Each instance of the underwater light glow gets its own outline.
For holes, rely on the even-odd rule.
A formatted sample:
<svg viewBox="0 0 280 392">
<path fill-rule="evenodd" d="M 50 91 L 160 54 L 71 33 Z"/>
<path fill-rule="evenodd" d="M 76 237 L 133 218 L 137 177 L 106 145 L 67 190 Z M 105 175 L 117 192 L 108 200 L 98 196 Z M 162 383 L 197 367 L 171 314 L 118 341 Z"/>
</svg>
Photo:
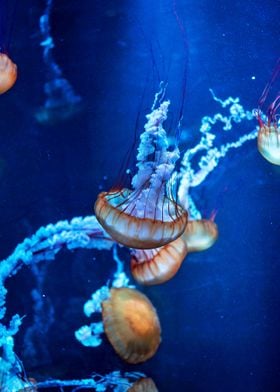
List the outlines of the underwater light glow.
<svg viewBox="0 0 280 392">
<path fill-rule="evenodd" d="M 4 260 L 0 261 L 0 392 L 36 391 L 71 392 L 85 391 L 144 392 L 168 391 L 218 390 L 231 392 L 263 390 L 270 391 L 273 382 L 280 383 L 277 371 L 279 314 L 278 257 L 279 207 L 278 203 L 280 152 L 279 92 L 274 94 L 271 87 L 280 72 L 280 59 L 258 102 L 256 93 L 275 61 L 277 46 L 276 12 L 265 1 L 227 2 L 220 8 L 218 2 L 204 1 L 203 6 L 181 0 L 142 2 L 87 1 L 83 2 L 44 0 L 27 5 L 17 0 L 2 0 L 0 4 L 0 93 L 2 105 L 1 196 L 2 248 Z M 16 59 L 21 71 L 20 79 L 8 94 L 1 94 L 14 85 L 18 70 L 9 57 Z M 8 46 L 13 26 L 17 28 L 14 44 L 12 57 Z M 91 205 L 98 194 L 94 214 Z"/>
</svg>

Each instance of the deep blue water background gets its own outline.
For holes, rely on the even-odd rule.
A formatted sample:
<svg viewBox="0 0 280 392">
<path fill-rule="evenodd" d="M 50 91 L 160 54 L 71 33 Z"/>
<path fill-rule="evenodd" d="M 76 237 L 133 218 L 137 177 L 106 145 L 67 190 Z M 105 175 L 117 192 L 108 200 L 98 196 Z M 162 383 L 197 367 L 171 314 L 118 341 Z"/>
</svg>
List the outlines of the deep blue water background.
<svg viewBox="0 0 280 392">
<path fill-rule="evenodd" d="M 176 10 L 185 27 L 185 37 L 177 24 L 171 0 L 119 1 L 55 0 L 52 16 L 52 32 L 56 45 L 54 54 L 66 77 L 83 100 L 83 109 L 76 118 L 53 125 L 39 125 L 33 115 L 44 102 L 45 67 L 42 58 L 38 20 L 44 9 L 44 1 L 18 1 L 16 13 L 8 20 L 14 24 L 10 45 L 10 54 L 19 67 L 19 78 L 14 88 L 1 97 L 0 190 L 0 220 L 1 258 L 7 257 L 18 243 L 35 232 L 42 225 L 93 213 L 93 203 L 100 189 L 109 189 L 118 177 L 122 161 L 133 141 L 136 117 L 140 114 L 139 131 L 157 88 L 158 76 L 169 79 L 167 95 L 172 100 L 171 115 L 174 123 L 181 107 L 185 59 L 187 55 L 187 82 L 183 126 L 191 133 L 182 149 L 196 144 L 201 116 L 221 110 L 208 93 L 211 87 L 220 98 L 238 95 L 247 110 L 255 107 L 279 55 L 280 33 L 280 5 L 278 1 L 189 1 L 177 0 Z M 55 322 L 41 339 L 48 352 L 44 357 L 39 340 L 36 360 L 26 353 L 23 339 L 25 331 L 34 321 L 30 294 L 34 281 L 31 269 L 23 269 L 9 282 L 8 313 L 26 315 L 22 329 L 16 340 L 16 351 L 25 364 L 27 374 L 39 380 L 47 377 L 68 378 L 86 377 L 94 371 L 104 374 L 114 370 L 140 370 L 153 377 L 160 391 L 206 392 L 280 391 L 280 342 L 279 333 L 280 311 L 280 244 L 280 169 L 264 160 L 257 151 L 256 142 L 250 142 L 240 149 L 229 153 L 219 166 L 193 194 L 198 206 L 207 217 L 216 208 L 220 237 L 214 247 L 205 252 L 190 255 L 175 278 L 162 286 L 140 289 L 149 296 L 158 311 L 162 326 L 162 343 L 157 354 L 143 365 L 129 366 L 120 360 L 107 342 L 96 349 L 83 349 L 73 336 L 73 331 L 88 321 L 83 317 L 82 308 L 84 301 L 110 277 L 115 267 L 111 253 L 83 250 L 63 253 L 47 266 L 44 292 L 55 308 Z M 244 127 L 233 129 L 232 139 L 254 128 L 254 123 L 244 123 Z M 279 89 L 279 79 L 272 92 L 271 101 Z M 121 256 L 128 260 L 129 254 L 123 250 Z"/>
</svg>

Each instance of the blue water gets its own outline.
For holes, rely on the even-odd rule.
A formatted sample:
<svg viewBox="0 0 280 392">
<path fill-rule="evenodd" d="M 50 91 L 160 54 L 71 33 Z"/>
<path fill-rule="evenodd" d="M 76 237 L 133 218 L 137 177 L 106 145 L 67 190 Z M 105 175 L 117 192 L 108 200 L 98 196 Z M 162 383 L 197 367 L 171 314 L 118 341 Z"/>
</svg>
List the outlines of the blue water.
<svg viewBox="0 0 280 392">
<path fill-rule="evenodd" d="M 19 75 L 15 88 L 1 97 L 0 188 L 0 211 L 1 259 L 6 258 L 23 239 L 32 235 L 39 227 L 65 219 L 93 214 L 93 205 L 99 190 L 107 190 L 119 180 L 122 162 L 133 147 L 134 135 L 139 136 L 161 78 L 168 81 L 167 97 L 171 99 L 171 127 L 176 123 L 183 105 L 182 128 L 188 131 L 180 146 L 182 152 L 197 143 L 201 117 L 221 110 L 208 91 L 211 87 L 219 97 L 238 96 L 248 110 L 255 108 L 279 56 L 280 4 L 277 0 L 222 1 L 146 0 L 123 1 L 55 0 L 51 15 L 52 34 L 55 44 L 53 56 L 81 102 L 78 111 L 62 108 L 66 114 L 62 119 L 56 112 L 54 120 L 39 123 L 36 113 L 45 103 L 44 84 L 50 75 L 43 60 L 39 22 L 45 7 L 44 1 L 22 0 L 17 3 L 16 12 L 10 14 L 9 23 L 13 24 L 8 53 L 18 65 Z M 50 377 L 64 379 L 88 377 L 93 371 L 104 374 L 114 370 L 143 372 L 154 379 L 160 392 L 276 392 L 280 390 L 279 339 L 280 305 L 280 207 L 279 203 L 280 169 L 264 160 L 257 151 L 256 142 L 252 141 L 237 150 L 231 151 L 200 187 L 193 190 L 194 199 L 205 217 L 214 210 L 218 211 L 216 219 L 220 234 L 217 243 L 209 250 L 189 256 L 174 279 L 160 286 L 140 289 L 150 298 L 158 312 L 162 327 L 162 342 L 156 356 L 141 365 L 128 365 L 119 359 L 107 341 L 95 349 L 84 348 L 73 338 L 73 331 L 86 322 L 82 312 L 83 305 L 93 292 L 111 278 L 115 267 L 111 253 L 85 250 L 61 252 L 53 263 L 46 263 L 43 290 L 54 310 L 54 322 L 47 331 L 38 336 L 36 353 L 27 352 L 24 337 L 27 329 L 33 325 L 33 304 L 30 294 L 35 281 L 30 267 L 26 267 L 8 281 L 8 316 L 17 313 L 26 317 L 16 339 L 16 352 L 23 362 L 27 375 L 39 381 Z M 256 126 L 253 122 L 232 130 L 233 138 L 249 132 Z M 279 78 L 272 89 L 268 104 L 274 99 L 279 88 Z M 129 260 L 129 253 L 122 248 L 119 253 L 124 260 Z"/>
</svg>

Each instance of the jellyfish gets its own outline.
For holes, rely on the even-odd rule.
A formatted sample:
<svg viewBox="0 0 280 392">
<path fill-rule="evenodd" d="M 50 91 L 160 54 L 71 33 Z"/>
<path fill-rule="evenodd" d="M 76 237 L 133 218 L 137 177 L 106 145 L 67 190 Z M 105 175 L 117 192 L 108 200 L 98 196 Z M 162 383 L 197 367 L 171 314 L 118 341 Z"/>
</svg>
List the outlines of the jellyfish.
<svg viewBox="0 0 280 392">
<path fill-rule="evenodd" d="M 161 329 L 159 320 L 155 309 L 149 300 L 145 295 L 134 289 L 128 288 L 112 288 L 110 291 L 110 297 L 106 300 L 102 302 L 102 316 L 105 332 L 107 337 L 117 354 L 128 363 L 135 364 L 145 361 L 153 356 L 158 349 L 161 339 Z"/>
<path fill-rule="evenodd" d="M 276 165 L 280 165 L 280 130 L 279 121 L 277 117 L 277 112 L 280 107 L 280 93 L 269 107 L 268 110 L 267 116 L 265 119 L 262 115 L 260 110 L 257 111 L 257 117 L 259 124 L 259 128 L 257 142 L 259 151 L 264 158 L 271 163 Z"/>
<path fill-rule="evenodd" d="M 98 221 L 114 240 L 130 248 L 149 249 L 160 247 L 178 238 L 183 232 L 187 223 L 187 213 L 173 198 L 171 192 L 167 195 L 166 185 L 172 174 L 176 162 L 179 157 L 179 152 L 177 147 L 172 151 L 168 151 L 168 141 L 162 125 L 166 119 L 170 101 L 163 101 L 157 109 L 152 108 L 152 112 L 146 116 L 148 121 L 145 126 L 145 130 L 141 136 L 141 141 L 138 148 L 137 163 L 138 171 L 132 180 L 132 190 L 126 189 L 114 189 L 108 192 L 103 192 L 98 195 L 94 208 Z"/>
<path fill-rule="evenodd" d="M 137 282 L 144 285 L 154 285 L 161 284 L 173 278 L 179 269 L 188 252 L 187 244 L 183 235 L 171 242 L 159 248 L 146 250 L 138 249 L 132 251 L 131 265 L 131 271 L 132 275 Z"/>
<path fill-rule="evenodd" d="M 132 250 L 132 256 L 130 265 L 132 275 L 139 284 L 148 285 L 155 285 L 164 283 L 174 277 L 180 268 L 184 260 L 189 252 L 193 252 L 205 250 L 209 248 L 214 244 L 218 237 L 218 228 L 215 222 L 211 219 L 199 219 L 195 220 L 189 220 L 186 226 L 184 233 L 177 239 L 159 248 L 146 250 L 140 249 Z"/>
<path fill-rule="evenodd" d="M 13 20 L 14 16 L 16 3 L 11 0 L 2 0 L 0 3 L 0 94 L 4 93 L 11 89 L 15 83 L 17 78 L 17 67 L 11 59 L 9 54 L 10 50 L 10 43 L 13 24 Z"/>
<path fill-rule="evenodd" d="M 278 93 L 275 99 L 269 106 L 265 116 L 262 111 L 262 107 L 266 101 L 273 84 L 279 76 L 280 70 L 280 57 L 276 64 L 272 74 L 271 78 L 265 87 L 259 100 L 258 105 L 258 109 L 254 112 L 259 124 L 259 128 L 257 137 L 257 141 L 258 149 L 260 153 L 265 159 L 271 163 L 276 165 L 280 165 L 280 137 L 279 116 L 278 111 L 280 107 L 280 93 Z"/>
<path fill-rule="evenodd" d="M 53 125 L 71 118 L 80 113 L 82 100 L 80 96 L 76 94 L 73 87 L 67 79 L 63 76 L 63 72 L 60 66 L 56 63 L 53 52 L 55 45 L 51 32 L 51 26 L 50 21 L 53 4 L 53 0 L 46 0 L 45 10 L 39 21 L 40 31 L 42 38 L 40 44 L 43 49 L 43 59 L 46 70 L 47 80 L 44 86 L 44 90 L 46 97 L 45 103 L 36 111 L 35 116 L 36 120 L 41 124 L 48 124 Z"/>
<path fill-rule="evenodd" d="M 2 94 L 12 88 L 16 81 L 17 77 L 17 65 L 12 62 L 12 61 L 8 56 L 8 55 L 4 53 L 0 53 L 0 94 Z"/>
<path fill-rule="evenodd" d="M 193 252 L 205 250 L 209 248 L 214 244 L 218 237 L 218 228 L 216 224 L 213 220 L 209 219 L 210 220 L 202 219 L 188 221 L 187 226 L 183 235 L 185 241 L 189 252 Z"/>
<path fill-rule="evenodd" d="M 154 382 L 151 378 L 142 378 L 138 380 L 128 389 L 128 392 L 158 392 L 158 390 Z"/>
</svg>

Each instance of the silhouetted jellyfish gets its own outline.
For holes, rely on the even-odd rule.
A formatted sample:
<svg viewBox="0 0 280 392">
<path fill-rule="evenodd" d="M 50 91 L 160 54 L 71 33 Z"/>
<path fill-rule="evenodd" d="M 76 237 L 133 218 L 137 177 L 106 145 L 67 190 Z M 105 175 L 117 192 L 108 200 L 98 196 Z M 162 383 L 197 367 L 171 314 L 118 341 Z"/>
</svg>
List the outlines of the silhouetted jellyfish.
<svg viewBox="0 0 280 392">
<path fill-rule="evenodd" d="M 262 156 L 271 163 L 276 165 L 280 165 L 280 132 L 279 121 L 277 117 L 277 112 L 280 106 L 280 94 L 277 97 L 269 107 L 266 120 L 263 118 L 260 111 L 257 112 L 257 118 L 259 123 L 258 140 L 258 149 Z"/>
<path fill-rule="evenodd" d="M 135 280 L 139 283 L 145 285 L 151 285 L 162 284 L 175 276 L 187 254 L 188 250 L 186 242 L 183 235 L 173 241 L 159 248 L 145 250 L 137 249 L 132 251 L 131 266 L 131 272 Z"/>
<path fill-rule="evenodd" d="M 211 220 L 202 219 L 198 220 L 191 220 L 189 221 L 182 237 L 183 237 L 186 243 L 189 252 L 203 251 L 209 248 L 214 244 L 218 237 L 218 228 L 215 222 Z"/>
<path fill-rule="evenodd" d="M 138 148 L 137 163 L 138 171 L 132 180 L 133 190 L 123 188 L 100 193 L 94 207 L 96 216 L 99 222 L 115 241 L 132 248 L 147 249 L 160 247 L 178 238 L 184 230 L 187 222 L 187 212 L 166 192 L 166 185 L 174 169 L 179 153 L 178 148 L 168 152 L 168 141 L 162 124 L 166 119 L 170 101 L 164 101 L 159 107 L 146 116 L 148 120 L 145 126 L 145 130 L 141 136 L 141 141 Z"/>
<path fill-rule="evenodd" d="M 112 288 L 110 291 L 110 298 L 102 302 L 102 318 L 106 335 L 117 354 L 128 363 L 136 364 L 145 361 L 153 356 L 157 350 L 161 340 L 161 329 L 159 320 L 155 309 L 149 300 L 145 295 L 134 289 L 126 288 Z"/>
<path fill-rule="evenodd" d="M 138 380 L 128 389 L 128 391 L 126 392 L 158 392 L 158 390 L 154 382 L 151 378 L 142 378 Z"/>
<path fill-rule="evenodd" d="M 45 64 L 47 80 L 44 86 L 44 91 L 46 96 L 46 100 L 43 106 L 39 108 L 35 114 L 35 117 L 38 122 L 42 124 L 55 124 L 59 122 L 64 121 L 78 114 L 81 110 L 81 97 L 75 93 L 73 88 L 69 81 L 64 77 L 62 70 L 55 60 L 53 54 L 53 50 L 55 44 L 51 35 L 50 16 L 53 4 L 53 0 L 46 0 L 46 5 L 44 13 L 40 18 L 40 31 L 42 38 L 40 45 L 43 47 L 43 59 Z"/>
<path fill-rule="evenodd" d="M 0 53 L 0 94 L 2 94 L 9 90 L 15 83 L 17 78 L 17 67 L 7 55 L 3 53 Z"/>
</svg>

